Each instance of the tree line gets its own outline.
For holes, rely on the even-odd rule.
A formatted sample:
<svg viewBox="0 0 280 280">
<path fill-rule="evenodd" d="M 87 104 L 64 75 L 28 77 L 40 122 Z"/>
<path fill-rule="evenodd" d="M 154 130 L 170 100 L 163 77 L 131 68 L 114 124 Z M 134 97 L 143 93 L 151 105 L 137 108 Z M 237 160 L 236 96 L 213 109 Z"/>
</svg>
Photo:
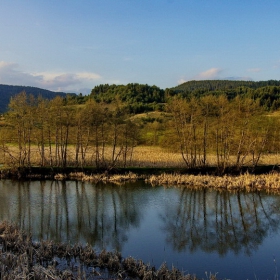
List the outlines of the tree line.
<svg viewBox="0 0 280 280">
<path fill-rule="evenodd" d="M 168 88 L 164 90 L 156 86 L 142 85 L 143 84 L 132 83 L 125 85 L 111 85 L 105 84 L 99 85 L 93 88 L 89 96 L 98 102 L 110 103 L 114 100 L 118 99 L 125 104 L 130 113 L 142 113 L 157 110 L 164 111 L 164 105 L 171 96 L 180 96 L 186 99 L 195 98 L 200 98 L 204 96 L 212 95 L 219 96 L 224 95 L 227 99 L 231 100 L 238 96 L 246 98 L 250 98 L 255 100 L 259 100 L 261 106 L 268 111 L 274 111 L 280 108 L 280 81 L 273 80 L 256 82 L 252 81 L 213 80 L 208 80 L 204 81 L 190 81 L 173 88 Z"/>
<path fill-rule="evenodd" d="M 271 153 L 278 153 L 280 146 L 280 135 L 279 116 L 275 113 L 268 113 L 265 107 L 261 104 L 260 100 L 239 95 L 231 99 L 224 94 L 220 95 L 192 96 L 187 98 L 181 95 L 169 96 L 162 110 L 160 119 L 147 117 L 139 120 L 133 118 L 134 114 L 129 111 L 126 103 L 117 98 L 109 103 L 89 97 L 84 104 L 79 104 L 58 96 L 51 100 L 32 96 L 23 92 L 11 99 L 9 109 L 0 122 L 0 150 L 4 164 L 17 167 L 37 165 L 51 167 L 57 166 L 62 167 L 72 166 L 81 167 L 91 166 L 106 169 L 129 166 L 133 156 L 134 148 L 139 144 L 151 144 L 144 136 L 149 133 L 154 135 L 152 144 L 161 146 L 180 153 L 187 168 L 206 167 L 213 163 L 222 172 L 232 165 L 238 169 L 247 166 L 255 167 L 261 162 L 262 156 Z"/>
<path fill-rule="evenodd" d="M 209 157 L 215 158 L 215 165 L 222 171 L 228 167 L 233 166 L 239 169 L 244 166 L 256 167 L 259 163 L 263 155 L 269 153 L 278 153 L 280 148 L 279 144 L 279 117 L 268 114 L 260 104 L 259 100 L 255 100 L 250 98 L 243 98 L 238 96 L 231 100 L 224 95 L 217 96 L 213 95 L 209 95 L 198 98 L 193 97 L 189 99 L 176 96 L 170 99 L 167 105 L 167 110 L 171 115 L 171 119 L 169 122 L 169 128 L 166 133 L 164 139 L 166 145 L 176 147 L 180 152 L 187 167 L 191 168 L 199 166 L 207 166 L 209 163 Z"/>
<path fill-rule="evenodd" d="M 10 165 L 19 167 L 37 164 L 41 166 L 56 166 L 60 167 L 75 166 L 79 167 L 90 166 L 109 169 L 121 163 L 124 168 L 127 165 L 137 141 L 137 128 L 127 117 L 126 111 L 118 104 L 114 104 L 113 109 L 109 107 L 90 99 L 83 107 L 66 105 L 63 98 L 58 96 L 51 100 L 44 99 L 40 97 L 36 98 L 23 92 L 11 99 L 8 112 L 5 116 L 5 120 L 2 124 L 0 132 L 1 142 L 1 149 L 5 163 Z"/>
</svg>

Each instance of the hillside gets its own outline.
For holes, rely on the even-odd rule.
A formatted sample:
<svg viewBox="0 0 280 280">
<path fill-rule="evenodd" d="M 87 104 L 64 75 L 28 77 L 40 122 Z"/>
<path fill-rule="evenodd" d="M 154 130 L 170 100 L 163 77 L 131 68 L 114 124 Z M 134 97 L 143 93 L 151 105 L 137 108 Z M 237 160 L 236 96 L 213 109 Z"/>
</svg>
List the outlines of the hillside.
<svg viewBox="0 0 280 280">
<path fill-rule="evenodd" d="M 108 104 L 117 100 L 123 103 L 127 104 L 127 107 L 130 113 L 140 113 L 157 110 L 161 109 L 161 104 L 165 102 L 165 91 L 154 85 L 150 86 L 146 84 L 131 83 L 126 85 L 109 85 L 107 84 L 96 86 L 92 89 L 90 96 L 92 98 L 98 102 L 104 102 Z"/>
<path fill-rule="evenodd" d="M 280 86 L 280 81 L 275 80 L 261 81 L 253 81 L 231 80 L 192 80 L 194 81 L 189 81 L 172 88 L 172 90 L 177 91 L 175 92 L 184 91 L 188 91 L 190 92 L 198 90 L 211 91 L 216 91 L 234 89 L 241 87 L 245 87 L 253 89 L 257 89 L 262 87 L 273 86 Z"/>
<path fill-rule="evenodd" d="M 25 86 L 20 86 L 6 85 L 0 84 L 0 113 L 3 113 L 7 111 L 9 102 L 11 97 L 16 95 L 24 91 L 28 94 L 33 94 L 36 98 L 39 94 L 40 95 L 44 98 L 49 99 L 51 99 L 58 95 L 64 97 L 68 94 L 67 93 L 61 92 L 55 92 L 35 87 Z"/>
<path fill-rule="evenodd" d="M 154 111 L 164 111 L 165 103 L 168 102 L 169 97 L 176 95 L 182 96 L 184 98 L 189 99 L 193 97 L 198 99 L 207 95 L 213 95 L 215 96 L 224 95 L 230 100 L 238 96 L 260 101 L 260 105 L 264 107 L 267 111 L 274 111 L 280 109 L 280 81 L 275 80 L 261 81 L 256 82 L 252 81 L 222 80 L 203 80 L 199 81 L 190 81 L 172 88 L 162 89 L 154 85 L 150 86 L 146 84 L 131 83 L 126 85 L 115 85 L 101 84 L 93 88 L 90 95 L 86 96 L 56 92 L 34 87 L 0 85 L 0 113 L 7 111 L 9 102 L 11 97 L 23 91 L 36 97 L 41 94 L 43 98 L 51 99 L 58 95 L 65 97 L 67 95 L 67 100 L 73 104 L 84 104 L 90 97 L 98 102 L 102 102 L 107 104 L 114 103 L 123 103 L 129 113 L 134 114 L 144 113 Z"/>
<path fill-rule="evenodd" d="M 159 111 L 164 111 L 164 105 L 170 96 L 178 95 L 188 99 L 193 98 L 200 98 L 207 95 L 216 95 L 214 96 L 225 95 L 230 101 L 237 96 L 248 98 L 255 100 L 259 100 L 261 106 L 263 106 L 268 111 L 280 109 L 280 81 L 275 80 L 261 81 L 256 82 L 252 81 L 224 80 L 201 80 L 199 81 L 190 81 L 172 88 L 168 88 L 164 90 L 156 86 L 152 86 L 140 84 L 114 85 L 102 84 L 92 89 L 90 96 L 98 102 L 104 102 L 108 104 L 117 100 L 122 103 L 126 104 L 129 112 L 135 114 L 148 112 L 156 110 Z"/>
<path fill-rule="evenodd" d="M 170 89 L 166 90 L 167 95 L 170 96 L 179 95 L 185 98 L 189 99 L 193 97 L 198 98 L 208 95 L 216 95 L 214 96 L 224 95 L 230 100 L 238 96 L 249 98 L 255 100 L 259 100 L 261 106 L 262 106 L 267 110 L 276 110 L 280 108 L 280 81 L 275 80 L 261 81 L 256 82 L 252 81 L 219 80 L 203 80 L 199 81 L 190 81 L 182 84 Z"/>
</svg>

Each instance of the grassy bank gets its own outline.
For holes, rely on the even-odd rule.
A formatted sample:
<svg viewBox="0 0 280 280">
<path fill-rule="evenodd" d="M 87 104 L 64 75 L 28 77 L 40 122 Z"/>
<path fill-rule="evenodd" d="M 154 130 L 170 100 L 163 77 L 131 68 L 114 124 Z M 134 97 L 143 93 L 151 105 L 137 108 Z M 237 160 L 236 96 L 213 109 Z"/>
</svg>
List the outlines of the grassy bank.
<svg viewBox="0 0 280 280">
<path fill-rule="evenodd" d="M 133 177 L 133 179 L 147 178 L 152 175 L 173 174 L 204 175 L 238 175 L 248 173 L 257 175 L 262 174 L 267 174 L 273 172 L 280 172 L 280 169 L 278 165 L 263 165 L 255 167 L 253 170 L 250 166 L 245 166 L 239 169 L 231 167 L 224 169 L 222 173 L 216 166 L 208 166 L 188 169 L 181 167 L 164 167 L 160 166 L 150 167 L 151 166 L 143 167 L 130 167 L 124 168 L 120 167 L 118 168 L 106 169 L 91 167 L 68 167 L 64 168 L 58 167 L 42 167 L 36 166 L 12 168 L 10 167 L 0 167 L 0 178 L 30 179 L 34 178 L 43 179 L 53 179 L 58 178 L 63 179 L 78 179 L 83 178 L 84 180 L 86 176 L 90 176 L 87 178 L 99 178 L 112 177 L 118 175 L 125 176 L 132 173 L 138 175 Z"/>
<path fill-rule="evenodd" d="M 196 280 L 197 278 L 191 275 L 185 275 L 173 266 L 170 270 L 165 263 L 158 269 L 147 264 L 140 260 L 136 260 L 132 257 L 124 258 L 117 252 L 112 252 L 102 251 L 99 253 L 95 252 L 90 246 L 82 246 L 78 244 L 71 246 L 68 244 L 56 244 L 50 241 L 33 242 L 31 236 L 23 232 L 18 227 L 3 221 L 0 225 L 0 279 L 12 280 L 17 279 L 69 279 L 73 280 L 78 279 L 143 279 L 147 280 L 151 279 L 190 280 Z M 214 280 L 217 278 L 211 274 L 207 279 Z"/>
</svg>

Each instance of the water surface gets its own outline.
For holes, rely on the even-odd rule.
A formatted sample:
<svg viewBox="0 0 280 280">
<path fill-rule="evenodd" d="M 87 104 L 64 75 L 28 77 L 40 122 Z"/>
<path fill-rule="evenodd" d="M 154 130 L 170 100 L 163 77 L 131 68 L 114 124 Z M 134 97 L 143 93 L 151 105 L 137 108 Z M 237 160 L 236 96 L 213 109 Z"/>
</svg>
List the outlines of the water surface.
<svg viewBox="0 0 280 280">
<path fill-rule="evenodd" d="M 142 182 L 120 185 L 70 181 L 39 181 L 23 182 L 7 180 L 0 180 L 0 220 L 6 220 L 17 223 L 24 229 L 31 232 L 34 240 L 49 239 L 56 241 L 75 243 L 90 244 L 99 251 L 103 249 L 120 251 L 124 257 L 130 256 L 141 259 L 157 267 L 166 262 L 169 266 L 174 265 L 185 272 L 206 278 L 205 272 L 218 273 L 218 278 L 243 279 L 278 279 L 278 261 L 280 265 L 280 196 L 261 193 L 246 193 L 240 192 L 234 193 L 205 190 L 200 191 L 177 188 L 153 187 Z"/>
</svg>

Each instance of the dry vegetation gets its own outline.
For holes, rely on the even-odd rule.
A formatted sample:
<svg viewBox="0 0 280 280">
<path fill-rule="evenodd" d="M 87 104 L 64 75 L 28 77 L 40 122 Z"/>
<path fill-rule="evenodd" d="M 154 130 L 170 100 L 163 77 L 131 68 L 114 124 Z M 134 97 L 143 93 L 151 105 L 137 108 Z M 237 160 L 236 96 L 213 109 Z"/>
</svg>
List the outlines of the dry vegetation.
<svg viewBox="0 0 280 280">
<path fill-rule="evenodd" d="M 8 280 L 13 279 L 63 279 L 67 280 L 82 279 L 143 279 L 147 280 L 151 279 L 192 280 L 198 279 L 194 276 L 186 275 L 174 267 L 168 269 L 167 265 L 163 264 L 158 270 L 140 260 L 136 260 L 131 257 L 126 258 L 122 258 L 118 252 L 109 252 L 103 251 L 99 253 L 95 252 L 91 246 L 82 246 L 77 244 L 73 246 L 66 244 L 55 244 L 51 241 L 33 242 L 31 236 L 21 231 L 15 226 L 3 221 L 0 225 L 0 279 L 4 279 Z M 208 279 L 216 279 L 215 275 L 210 275 Z"/>
<path fill-rule="evenodd" d="M 133 149 L 132 155 L 129 159 L 127 166 L 132 167 L 181 167 L 181 168 L 185 167 L 185 164 L 180 153 L 172 152 L 159 147 L 153 146 L 138 146 Z M 10 155 L 4 155 L 3 150 L 0 149 L 0 164 L 12 165 L 12 161 L 17 159 L 18 155 L 18 151 L 17 147 L 9 146 L 9 151 Z M 31 166 L 38 166 L 40 163 L 40 152 L 38 148 L 34 144 L 31 148 Z M 75 147 L 69 145 L 68 150 L 69 162 L 69 166 L 73 166 L 75 163 Z M 95 154 L 94 147 L 88 149 L 86 156 L 86 162 L 90 163 Z M 105 156 L 109 161 L 111 154 L 110 149 L 107 149 L 107 153 Z M 45 155 L 47 162 L 49 157 L 47 151 Z M 118 165 L 122 166 L 122 161 L 120 160 Z M 213 158 L 213 164 L 214 162 L 214 156 Z"/>
<path fill-rule="evenodd" d="M 251 192 L 252 191 L 264 191 L 276 193 L 280 193 L 280 174 L 277 172 L 274 173 L 258 175 L 247 174 L 248 173 L 237 176 L 232 176 L 226 175 L 222 176 L 200 175 L 197 176 L 193 175 L 171 174 L 151 175 L 146 181 L 154 185 L 182 186 L 196 189 L 205 188 L 220 190 L 236 191 L 243 190 Z"/>
<path fill-rule="evenodd" d="M 113 175 L 106 172 L 107 173 L 101 173 L 88 175 L 82 172 L 72 172 L 68 175 L 59 173 L 54 176 L 54 179 L 58 180 L 71 179 L 79 180 L 84 181 L 101 182 L 106 183 L 110 182 L 119 183 L 130 182 L 138 180 L 144 177 L 130 172 L 125 174 L 113 174 Z"/>
<path fill-rule="evenodd" d="M 128 167 L 145 167 L 166 168 L 170 167 L 179 168 L 185 168 L 186 166 L 183 160 L 180 152 L 175 152 L 156 146 L 138 146 L 133 149 L 132 156 L 129 160 L 127 164 Z M 17 158 L 18 152 L 18 148 L 9 145 L 9 151 L 11 155 L 4 155 L 3 150 L 0 149 L 0 164 L 8 163 L 9 161 L 12 166 L 12 160 Z M 260 161 L 260 165 L 280 165 L 280 155 L 276 154 L 268 154 L 262 156 Z M 34 144 L 31 148 L 31 166 L 38 166 L 40 163 L 40 153 L 38 148 Z M 73 167 L 75 160 L 74 161 L 75 154 L 75 147 L 71 146 L 68 147 L 69 163 L 73 163 L 68 165 Z M 216 162 L 216 155 L 209 155 L 207 158 L 207 166 L 215 166 Z M 92 162 L 92 158 L 94 157 L 94 148 L 89 148 L 86 157 L 86 162 Z M 111 155 L 110 149 L 108 148 L 106 158 L 109 159 Z M 46 160 L 48 160 L 48 154 L 46 151 Z M 122 166 L 122 162 L 120 160 L 119 165 Z"/>
<path fill-rule="evenodd" d="M 132 155 L 129 159 L 127 166 L 132 167 L 181 167 L 181 168 L 185 167 L 185 164 L 180 153 L 173 152 L 159 147 L 153 146 L 138 146 L 133 149 Z M 12 161 L 17 159 L 18 155 L 18 148 L 10 145 L 9 148 L 9 155 L 4 153 L 0 148 L 0 164 L 4 164 L 12 166 Z M 31 166 L 38 166 L 40 163 L 40 152 L 38 148 L 34 144 L 31 148 Z M 68 150 L 69 162 L 69 166 L 73 166 L 75 163 L 75 147 L 69 145 Z M 86 154 L 86 162 L 92 162 L 95 154 L 94 147 L 89 148 Z M 111 155 L 110 149 L 107 149 L 105 156 L 105 158 L 109 160 Z M 49 157 L 47 150 L 45 155 L 47 162 Z M 122 161 L 120 160 L 118 165 L 122 166 Z M 213 158 L 213 164 L 214 162 L 214 156 Z"/>
</svg>

